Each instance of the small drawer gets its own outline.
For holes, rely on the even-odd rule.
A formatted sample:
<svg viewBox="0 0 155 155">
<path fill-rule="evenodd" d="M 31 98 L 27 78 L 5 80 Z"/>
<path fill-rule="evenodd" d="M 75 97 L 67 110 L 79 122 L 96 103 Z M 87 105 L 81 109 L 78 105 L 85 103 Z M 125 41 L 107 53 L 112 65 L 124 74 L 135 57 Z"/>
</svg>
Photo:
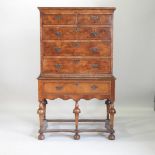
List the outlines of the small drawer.
<svg viewBox="0 0 155 155">
<path fill-rule="evenodd" d="M 100 14 L 80 14 L 76 17 L 78 17 L 78 24 L 81 25 L 111 25 L 112 23 L 112 15 Z"/>
<path fill-rule="evenodd" d="M 72 27 L 43 27 L 43 40 L 75 40 L 76 38 L 76 28 Z"/>
<path fill-rule="evenodd" d="M 51 41 L 53 42 L 42 42 L 43 51 L 43 55 L 46 56 L 69 56 L 73 55 L 73 51 L 72 44 L 71 42 L 55 41 Z"/>
<path fill-rule="evenodd" d="M 43 14 L 42 19 L 43 25 L 72 25 L 76 24 L 76 15 L 72 14 L 53 14 L 47 15 L 48 14 L 44 15 Z"/>
<path fill-rule="evenodd" d="M 109 58 L 105 58 L 99 59 L 101 58 L 95 59 L 88 59 L 84 58 L 79 59 L 77 58 L 73 59 L 65 58 L 44 58 L 43 61 L 43 65 L 42 70 L 43 68 L 43 73 L 47 73 L 62 74 L 110 74 L 111 72 L 111 59 Z"/>
<path fill-rule="evenodd" d="M 58 27 L 43 27 L 42 36 L 43 40 L 53 40 L 51 39 L 56 40 L 62 39 L 62 30 Z"/>
<path fill-rule="evenodd" d="M 82 27 L 79 29 L 79 33 L 77 35 L 77 39 L 82 40 L 111 40 L 111 30 L 110 28 L 100 27 L 92 28 L 94 27 Z"/>
<path fill-rule="evenodd" d="M 45 82 L 43 86 L 43 89 L 45 93 L 50 94 L 69 94 L 67 93 L 72 94 L 74 93 L 79 94 L 89 94 L 100 93 L 104 95 L 109 95 L 111 90 L 111 81 L 107 81 L 97 82 L 87 80 L 89 81 L 85 82 L 87 81 L 74 81 L 64 82 L 60 81 L 56 82 Z"/>
<path fill-rule="evenodd" d="M 82 42 L 76 41 L 66 41 L 68 42 L 60 41 L 53 41 L 51 42 L 43 42 L 42 44 L 44 56 L 105 56 L 110 57 L 111 55 L 111 42 L 107 41 L 80 41 Z"/>
</svg>

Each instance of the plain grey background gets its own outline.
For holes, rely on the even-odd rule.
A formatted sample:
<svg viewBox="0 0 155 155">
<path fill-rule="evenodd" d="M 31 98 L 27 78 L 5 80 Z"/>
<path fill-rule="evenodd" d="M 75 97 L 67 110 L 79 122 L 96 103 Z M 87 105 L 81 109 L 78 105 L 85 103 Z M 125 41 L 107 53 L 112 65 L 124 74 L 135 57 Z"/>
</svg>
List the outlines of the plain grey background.
<svg viewBox="0 0 155 155">
<path fill-rule="evenodd" d="M 17 102 L 26 101 L 37 102 L 37 81 L 36 79 L 40 72 L 40 46 L 39 41 L 40 37 L 39 24 L 39 12 L 37 8 L 39 6 L 113 6 L 117 8 L 115 12 L 114 21 L 114 74 L 117 78 L 116 85 L 116 100 L 118 104 L 123 104 L 128 101 L 136 100 L 137 102 L 146 101 L 150 104 L 153 103 L 153 99 L 155 92 L 155 40 L 155 0 L 87 0 L 47 0 L 49 1 L 41 0 L 16 0 L 12 1 L 8 0 L 0 0 L 0 74 L 0 96 L 1 104 L 7 101 L 13 101 Z"/>
<path fill-rule="evenodd" d="M 0 155 L 28 155 L 26 154 L 49 155 L 53 154 L 60 155 L 64 154 L 71 155 L 81 155 L 85 154 L 94 155 L 112 155 L 116 154 L 123 155 L 154 155 L 155 137 L 155 114 L 153 110 L 153 99 L 155 92 L 155 31 L 155 0 L 0 0 L 0 147 Z M 81 138 L 78 142 L 73 140 L 73 133 L 62 133 L 46 135 L 45 141 L 38 141 L 37 139 L 39 124 L 38 117 L 36 112 L 38 107 L 37 90 L 37 77 L 40 72 L 40 27 L 38 6 L 88 6 L 92 7 L 97 6 L 113 6 L 117 8 L 115 12 L 114 21 L 114 74 L 117 78 L 116 85 L 116 109 L 117 113 L 115 121 L 116 141 L 108 141 L 104 135 L 100 133 L 81 133 Z M 74 118 L 73 112 L 74 104 L 72 100 L 65 101 L 58 99 L 47 105 L 52 107 L 47 109 L 48 118 Z M 80 100 L 80 107 L 81 111 L 80 118 L 103 118 L 105 111 L 105 107 L 102 101 L 94 99 L 90 101 Z M 78 128 L 102 128 L 104 124 L 80 124 Z M 48 126 L 52 128 L 74 128 L 74 124 L 59 124 Z"/>
</svg>

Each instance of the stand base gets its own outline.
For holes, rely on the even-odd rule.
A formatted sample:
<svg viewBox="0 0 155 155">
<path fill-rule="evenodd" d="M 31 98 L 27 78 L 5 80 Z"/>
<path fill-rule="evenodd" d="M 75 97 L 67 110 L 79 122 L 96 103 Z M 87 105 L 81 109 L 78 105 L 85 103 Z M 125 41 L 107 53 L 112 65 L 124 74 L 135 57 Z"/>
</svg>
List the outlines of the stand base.
<svg viewBox="0 0 155 155">
<path fill-rule="evenodd" d="M 79 119 L 79 122 L 96 122 L 94 123 L 98 122 L 102 122 L 105 123 L 105 129 L 80 129 L 76 130 L 70 129 L 47 129 L 48 123 L 49 122 L 73 122 L 76 120 L 72 119 L 47 119 L 43 121 L 47 122 L 45 123 L 45 127 L 43 131 L 42 129 L 41 132 L 38 137 L 39 140 L 44 140 L 45 138 L 44 134 L 42 133 L 57 132 L 71 132 L 76 134 L 73 136 L 74 140 L 79 140 L 80 138 L 80 137 L 79 133 L 84 132 L 100 132 L 109 133 L 110 135 L 108 137 L 109 140 L 115 140 L 114 130 L 111 130 L 109 127 L 110 120 L 104 119 Z"/>
</svg>

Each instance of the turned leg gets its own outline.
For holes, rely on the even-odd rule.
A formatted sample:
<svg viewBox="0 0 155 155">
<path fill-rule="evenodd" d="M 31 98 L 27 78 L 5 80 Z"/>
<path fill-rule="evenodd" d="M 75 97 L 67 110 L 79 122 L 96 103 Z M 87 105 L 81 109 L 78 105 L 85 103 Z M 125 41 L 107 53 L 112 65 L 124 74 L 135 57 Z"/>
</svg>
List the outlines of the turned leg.
<svg viewBox="0 0 155 155">
<path fill-rule="evenodd" d="M 43 134 L 46 129 L 47 125 L 45 118 L 46 120 L 46 106 L 47 102 L 44 98 L 43 100 L 39 100 L 39 108 L 37 112 L 39 114 L 40 126 L 39 134 L 38 139 L 40 140 L 44 140 L 45 138 L 44 134 Z"/>
<path fill-rule="evenodd" d="M 109 113 L 111 101 L 108 99 L 105 101 L 107 113 L 107 120 L 109 120 Z"/>
<path fill-rule="evenodd" d="M 79 140 L 80 138 L 80 136 L 78 132 L 78 125 L 79 115 L 80 111 L 78 101 L 76 101 L 74 110 L 73 111 L 74 115 L 75 113 L 75 127 L 76 131 L 74 137 L 75 140 Z"/>
<path fill-rule="evenodd" d="M 111 101 L 108 99 L 105 101 L 107 114 L 105 124 L 105 128 L 107 129 L 111 128 L 109 126 L 109 112 Z"/>
<path fill-rule="evenodd" d="M 44 128 L 45 130 L 48 126 L 48 124 L 46 120 L 46 106 L 48 103 L 46 99 L 44 99 L 44 112 L 45 110 L 44 117 Z"/>
<path fill-rule="evenodd" d="M 114 131 L 115 133 L 114 128 L 114 116 L 116 112 L 115 107 L 114 109 L 114 104 L 112 101 L 109 108 L 110 120 L 110 125 L 109 123 L 110 129 L 110 135 L 108 137 L 109 140 L 115 140 L 115 138 Z"/>
<path fill-rule="evenodd" d="M 44 120 L 46 120 L 46 107 L 47 103 L 48 103 L 46 99 L 44 99 L 44 112 L 45 110 L 44 116 Z"/>
</svg>

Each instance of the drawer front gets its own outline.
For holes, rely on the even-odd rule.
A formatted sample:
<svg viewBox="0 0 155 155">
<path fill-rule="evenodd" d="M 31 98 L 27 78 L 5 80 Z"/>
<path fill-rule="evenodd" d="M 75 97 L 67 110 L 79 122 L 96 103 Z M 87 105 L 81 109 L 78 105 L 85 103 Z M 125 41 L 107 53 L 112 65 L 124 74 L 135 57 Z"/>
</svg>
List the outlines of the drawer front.
<svg viewBox="0 0 155 155">
<path fill-rule="evenodd" d="M 72 27 L 43 27 L 43 40 L 68 40 L 72 39 L 70 40 L 75 40 L 76 38 L 76 28 Z"/>
<path fill-rule="evenodd" d="M 42 70 L 43 68 L 43 73 L 50 73 L 67 74 L 73 74 L 71 73 L 77 74 L 75 73 L 88 74 L 94 73 L 105 74 L 103 73 L 107 74 L 111 73 L 111 59 L 106 58 L 100 59 L 77 59 L 79 58 L 73 59 L 66 59 L 60 58 L 58 59 L 46 58 L 44 59 L 43 60 L 43 65 Z"/>
<path fill-rule="evenodd" d="M 43 25 L 72 25 L 76 24 L 76 15 L 72 14 L 52 14 L 48 15 L 43 15 L 42 18 Z"/>
<path fill-rule="evenodd" d="M 43 40 L 77 40 L 75 39 L 80 40 L 111 40 L 111 30 L 110 28 L 100 27 L 68 27 L 43 27 Z"/>
<path fill-rule="evenodd" d="M 80 28 L 79 29 L 79 33 L 77 33 L 77 39 L 82 40 L 88 40 L 86 39 L 95 40 L 111 40 L 111 30 L 110 28 L 100 27 L 82 27 Z"/>
<path fill-rule="evenodd" d="M 111 25 L 112 23 L 112 15 L 100 14 L 79 14 L 77 17 L 78 24 L 83 25 Z"/>
<path fill-rule="evenodd" d="M 44 54 L 44 56 L 111 56 L 111 43 L 107 41 L 97 41 L 77 42 L 79 41 L 69 42 L 54 41 L 52 42 L 44 42 L 42 43 Z"/>
<path fill-rule="evenodd" d="M 64 94 L 69 94 L 67 93 L 72 94 L 74 93 L 79 94 L 83 94 L 100 93 L 104 95 L 109 95 L 111 91 L 111 81 L 96 82 L 92 82 L 86 81 L 88 82 L 81 81 L 83 82 L 79 81 L 81 82 L 76 81 L 70 82 L 64 82 L 60 81 L 58 82 L 45 82 L 43 86 L 44 93 L 48 93 L 51 94 L 51 93 L 55 94 L 59 94 L 63 93 Z"/>
</svg>

